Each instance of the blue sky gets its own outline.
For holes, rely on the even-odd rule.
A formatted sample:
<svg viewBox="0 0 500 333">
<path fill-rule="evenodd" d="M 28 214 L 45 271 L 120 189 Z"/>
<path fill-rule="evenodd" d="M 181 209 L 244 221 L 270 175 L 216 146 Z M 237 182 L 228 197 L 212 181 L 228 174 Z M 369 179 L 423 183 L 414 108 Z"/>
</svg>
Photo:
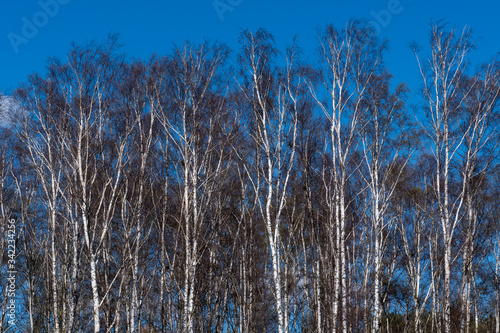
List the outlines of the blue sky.
<svg viewBox="0 0 500 333">
<path fill-rule="evenodd" d="M 186 40 L 198 43 L 204 39 L 217 40 L 227 44 L 233 49 L 237 48 L 237 40 L 241 29 L 264 27 L 275 35 L 279 47 L 283 49 L 296 33 L 306 56 L 312 58 L 316 45 L 316 29 L 329 23 L 342 27 L 351 18 L 363 18 L 376 22 L 380 37 L 389 39 L 390 50 L 387 54 L 386 61 L 397 82 L 406 81 L 412 89 L 418 87 L 418 73 L 415 60 L 407 44 L 414 40 L 425 45 L 428 38 L 429 21 L 443 19 L 461 29 L 464 25 L 471 26 L 479 46 L 472 60 L 487 60 L 500 50 L 500 20 L 498 16 L 500 4 L 494 0 L 465 1 L 397 0 L 366 0 L 354 1 L 342 0 L 279 1 L 269 0 L 188 0 L 181 1 L 159 0 L 132 1 L 121 0 L 20 0 L 16 1 L 2 1 L 0 13 L 0 91 L 10 92 L 32 72 L 44 72 L 47 56 L 64 57 L 70 48 L 71 42 L 84 43 L 94 40 L 101 41 L 110 33 L 120 33 L 123 50 L 129 57 L 148 58 L 154 53 L 160 55 L 169 54 L 175 44 L 181 44 Z M 218 14 L 214 3 L 220 7 Z"/>
</svg>

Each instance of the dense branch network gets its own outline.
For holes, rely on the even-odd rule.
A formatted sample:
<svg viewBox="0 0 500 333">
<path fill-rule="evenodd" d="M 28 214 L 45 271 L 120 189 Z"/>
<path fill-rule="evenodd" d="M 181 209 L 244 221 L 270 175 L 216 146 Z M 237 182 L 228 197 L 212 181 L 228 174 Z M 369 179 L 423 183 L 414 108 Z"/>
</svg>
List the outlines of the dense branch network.
<svg viewBox="0 0 500 333">
<path fill-rule="evenodd" d="M 16 221 L 17 330 L 29 332 L 410 332 L 500 332 L 500 314 L 499 133 L 500 62 L 496 58 L 472 71 L 468 55 L 473 46 L 470 31 L 458 31 L 441 24 L 432 25 L 428 57 L 413 47 L 422 77 L 421 92 L 412 94 L 404 84 L 395 85 L 383 59 L 387 48 L 368 24 L 354 20 L 341 30 L 330 25 L 319 31 L 317 60 L 306 64 L 296 41 L 281 54 L 271 34 L 264 30 L 242 32 L 234 58 L 228 47 L 219 43 L 186 44 L 164 57 L 130 61 L 118 53 L 116 36 L 103 43 L 73 47 L 65 61 L 51 59 L 45 74 L 34 74 L 11 95 L 0 97 L 0 211 L 0 235 L 5 235 L 9 222 Z M 0 279 L 6 281 L 8 272 L 7 239 L 1 238 Z M 7 299 L 2 297 L 0 332 L 9 332 Z M 415 115 L 409 106 L 411 101 L 419 105 Z"/>
</svg>

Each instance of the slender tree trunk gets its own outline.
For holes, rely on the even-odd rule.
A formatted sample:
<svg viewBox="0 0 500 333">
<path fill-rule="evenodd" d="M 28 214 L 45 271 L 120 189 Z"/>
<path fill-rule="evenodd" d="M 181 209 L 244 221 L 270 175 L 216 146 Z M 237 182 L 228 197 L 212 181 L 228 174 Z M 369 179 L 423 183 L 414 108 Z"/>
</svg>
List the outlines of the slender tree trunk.
<svg viewBox="0 0 500 333">
<path fill-rule="evenodd" d="M 54 324 L 54 332 L 58 333 L 60 331 L 59 324 L 59 317 L 58 294 L 58 282 L 57 261 L 57 255 L 55 247 L 56 237 L 56 216 L 55 207 L 52 207 L 51 212 L 51 251 L 52 285 L 53 310 Z M 52 180 L 52 186 L 54 192 L 54 185 L 54 180 Z"/>
</svg>

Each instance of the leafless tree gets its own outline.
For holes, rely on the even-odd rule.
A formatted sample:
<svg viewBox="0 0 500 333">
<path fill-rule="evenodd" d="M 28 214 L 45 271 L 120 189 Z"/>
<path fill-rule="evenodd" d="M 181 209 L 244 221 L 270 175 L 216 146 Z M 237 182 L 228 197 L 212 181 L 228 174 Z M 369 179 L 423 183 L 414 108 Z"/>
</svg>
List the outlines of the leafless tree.
<svg viewBox="0 0 500 333">
<path fill-rule="evenodd" d="M 472 47 L 470 31 L 466 29 L 461 34 L 455 30 L 449 30 L 441 24 L 433 24 L 431 31 L 431 54 L 426 63 L 419 61 L 419 65 L 423 80 L 423 96 L 429 121 L 426 131 L 433 144 L 433 154 L 436 162 L 435 189 L 440 219 L 444 256 L 443 305 L 443 325 L 446 333 L 451 332 L 451 276 L 452 264 L 455 260 L 452 253 L 452 247 L 456 230 L 462 218 L 463 208 L 465 198 L 467 181 L 464 177 L 462 186 L 457 193 L 452 193 L 452 187 L 451 178 L 453 174 L 453 165 L 459 158 L 459 153 L 463 146 L 466 134 L 457 130 L 459 110 L 463 105 L 464 97 L 459 88 L 467 66 L 469 52 Z"/>
</svg>

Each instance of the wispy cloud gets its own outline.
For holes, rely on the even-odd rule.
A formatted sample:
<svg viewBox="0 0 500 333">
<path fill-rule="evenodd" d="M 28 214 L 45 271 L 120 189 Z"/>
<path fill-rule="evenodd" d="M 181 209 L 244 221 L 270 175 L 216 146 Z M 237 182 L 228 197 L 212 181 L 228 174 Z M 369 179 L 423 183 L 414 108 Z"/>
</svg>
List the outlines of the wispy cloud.
<svg viewBox="0 0 500 333">
<path fill-rule="evenodd" d="M 12 127 L 14 124 L 15 115 L 19 113 L 20 108 L 11 97 L 7 96 L 0 96 L 0 127 L 7 128 Z"/>
</svg>

